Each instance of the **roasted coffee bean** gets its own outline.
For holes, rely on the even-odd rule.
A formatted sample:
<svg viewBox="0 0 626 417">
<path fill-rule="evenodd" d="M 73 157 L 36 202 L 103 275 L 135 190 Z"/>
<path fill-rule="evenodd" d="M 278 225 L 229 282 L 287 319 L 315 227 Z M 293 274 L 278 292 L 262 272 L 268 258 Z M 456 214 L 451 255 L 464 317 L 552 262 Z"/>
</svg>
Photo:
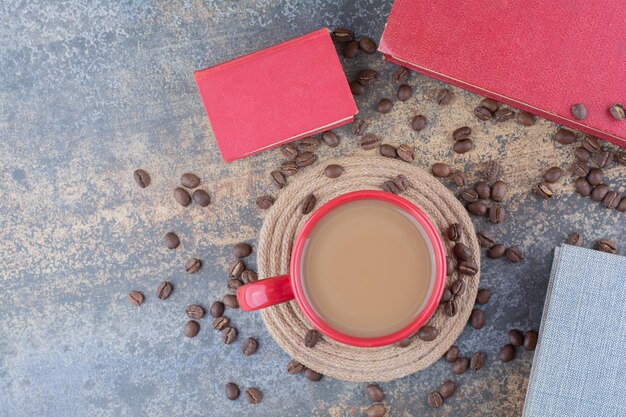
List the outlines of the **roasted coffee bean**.
<svg viewBox="0 0 626 417">
<path fill-rule="evenodd" d="M 295 161 L 299 168 L 300 168 L 312 165 L 317 159 L 317 155 L 313 153 L 309 152 L 303 152 L 295 158 Z"/>
<path fill-rule="evenodd" d="M 403 84 L 398 88 L 396 96 L 397 96 L 398 100 L 403 101 L 405 101 L 409 99 L 412 95 L 413 91 L 412 87 L 406 84 Z"/>
<path fill-rule="evenodd" d="M 231 400 L 232 401 L 236 400 L 239 396 L 240 394 L 240 390 L 238 386 L 234 383 L 230 382 L 225 385 L 225 392 L 227 399 Z"/>
<path fill-rule="evenodd" d="M 239 308 L 239 304 L 236 295 L 229 294 L 225 294 L 222 299 L 222 303 L 227 307 L 233 309 L 237 309 Z"/>
<path fill-rule="evenodd" d="M 601 169 L 597 168 L 592 168 L 589 172 L 586 178 L 589 183 L 590 184 L 594 186 L 598 185 L 603 181 L 604 177 L 603 172 Z"/>
<path fill-rule="evenodd" d="M 585 177 L 578 177 L 575 182 L 575 188 L 576 192 L 582 196 L 587 197 L 591 194 L 592 190 L 592 187 Z"/>
<path fill-rule="evenodd" d="M 300 363 L 294 359 L 293 359 L 288 363 L 287 367 L 287 371 L 290 375 L 294 375 L 299 373 L 303 371 L 304 370 L 304 366 Z"/>
<path fill-rule="evenodd" d="M 581 161 L 576 161 L 572 163 L 571 168 L 572 173 L 580 177 L 586 177 L 590 169 L 586 163 Z"/>
<path fill-rule="evenodd" d="M 385 396 L 384 392 L 380 386 L 376 384 L 371 384 L 366 387 L 366 394 L 369 399 L 373 402 L 381 402 L 384 400 Z"/>
<path fill-rule="evenodd" d="M 435 177 L 442 178 L 448 177 L 451 173 L 451 170 L 450 166 L 444 163 L 434 163 L 432 167 L 432 172 Z"/>
<path fill-rule="evenodd" d="M 523 344 L 524 338 L 522 334 L 519 330 L 515 329 L 511 329 L 508 333 L 509 342 L 512 346 L 517 347 L 521 346 Z"/>
<path fill-rule="evenodd" d="M 623 197 L 622 197 L 616 208 L 617 211 L 620 212 L 626 212 L 626 196 L 625 196 Z"/>
<path fill-rule="evenodd" d="M 222 340 L 225 344 L 229 345 L 233 343 L 237 337 L 238 333 L 235 327 L 227 327 L 222 330 L 220 335 Z"/>
<path fill-rule="evenodd" d="M 617 248 L 616 244 L 613 240 L 607 239 L 599 239 L 596 243 L 595 249 L 603 252 L 615 254 L 617 252 Z"/>
<path fill-rule="evenodd" d="M 519 248 L 515 246 L 510 246 L 512 247 L 507 248 L 505 254 L 508 260 L 515 263 L 519 262 L 523 260 L 523 253 Z"/>
<path fill-rule="evenodd" d="M 454 345 L 452 345 L 446 352 L 443 356 L 444 360 L 449 363 L 453 363 L 458 359 L 460 351 L 458 347 Z"/>
<path fill-rule="evenodd" d="M 200 178 L 194 174 L 192 173 L 186 173 L 181 176 L 180 181 L 180 182 L 182 186 L 187 188 L 192 189 L 196 188 L 200 183 Z"/>
<path fill-rule="evenodd" d="M 393 106 L 393 102 L 386 98 L 384 98 L 380 100 L 376 106 L 376 111 L 383 114 L 389 113 L 392 110 Z"/>
<path fill-rule="evenodd" d="M 477 304 L 484 305 L 488 303 L 490 299 L 491 295 L 491 291 L 487 289 L 483 288 L 480 288 L 477 293 L 476 300 L 475 300 Z"/>
<path fill-rule="evenodd" d="M 204 308 L 201 307 L 201 306 L 194 304 L 193 304 L 186 306 L 185 311 L 188 317 L 195 320 L 198 320 L 204 317 L 205 313 Z M 211 308 L 211 312 L 213 315 L 213 305 Z M 223 304 L 222 306 L 222 313 L 223 311 Z"/>
<path fill-rule="evenodd" d="M 499 103 L 495 100 L 488 98 L 486 98 L 482 100 L 481 99 L 480 106 L 487 108 L 490 112 L 494 113 L 498 110 L 499 106 Z"/>
<path fill-rule="evenodd" d="M 315 207 L 317 201 L 315 196 L 314 194 L 310 194 L 305 197 L 305 198 L 302 204 L 301 212 L 304 215 L 311 213 Z"/>
<path fill-rule="evenodd" d="M 258 344 L 257 340 L 251 337 L 250 337 L 243 342 L 242 347 L 242 352 L 245 356 L 249 356 L 253 354 L 257 351 L 258 345 Z"/>
<path fill-rule="evenodd" d="M 449 256 L 446 256 L 446 262 L 447 272 L 447 276 L 448 276 L 452 275 L 455 269 L 455 262 L 453 258 Z"/>
<path fill-rule="evenodd" d="M 261 402 L 263 397 L 263 396 L 262 392 L 257 388 L 251 387 L 250 388 L 246 388 L 245 392 L 247 401 L 251 404 L 257 404 Z"/>
<path fill-rule="evenodd" d="M 241 261 L 237 261 L 231 265 L 228 271 L 228 276 L 231 278 L 238 278 L 245 269 L 245 264 Z"/>
<path fill-rule="evenodd" d="M 610 112 L 613 117 L 617 120 L 621 121 L 626 119 L 626 112 L 625 108 L 621 104 L 617 103 L 610 107 Z"/>
<path fill-rule="evenodd" d="M 483 172 L 482 173 L 482 174 L 486 181 L 492 182 L 496 180 L 499 176 L 501 172 L 501 168 L 499 163 L 496 161 L 491 160 L 487 163 Z"/>
<path fill-rule="evenodd" d="M 483 328 L 485 323 L 484 312 L 481 310 L 477 309 L 473 309 L 470 316 L 470 325 L 475 329 L 481 329 Z"/>
<path fill-rule="evenodd" d="M 336 133 L 331 130 L 322 133 L 322 139 L 326 145 L 332 148 L 334 148 L 338 146 L 340 142 L 339 138 Z"/>
<path fill-rule="evenodd" d="M 354 122 L 352 123 L 351 128 L 352 132 L 357 135 L 362 135 L 367 129 L 369 125 L 369 123 L 368 122 L 364 120 L 359 118 L 355 118 Z"/>
<path fill-rule="evenodd" d="M 484 365 L 485 361 L 485 354 L 482 352 L 475 352 L 472 356 L 470 360 L 470 367 L 473 371 L 477 371 L 481 369 Z"/>
<path fill-rule="evenodd" d="M 407 337 L 395 343 L 394 346 L 402 348 L 404 348 L 408 347 L 411 343 L 411 338 L 409 337 Z"/>
<path fill-rule="evenodd" d="M 447 236 L 449 240 L 453 241 L 457 241 L 461 239 L 462 233 L 462 229 L 461 225 L 457 223 L 453 223 L 448 227 L 447 232 Z"/>
<path fill-rule="evenodd" d="M 466 153 L 474 149 L 475 147 L 471 139 L 464 139 L 458 141 L 454 143 L 453 147 L 453 151 L 457 153 L 462 154 Z"/>
<path fill-rule="evenodd" d="M 394 182 L 396 186 L 400 192 L 404 191 L 408 188 L 412 186 L 411 182 L 409 181 L 407 177 L 402 174 L 399 174 L 394 180 Z"/>
<path fill-rule="evenodd" d="M 457 314 L 458 310 L 458 308 L 455 300 L 450 300 L 444 304 L 444 313 L 449 317 L 453 317 Z"/>
<path fill-rule="evenodd" d="M 234 245 L 233 246 L 231 250 L 232 255 L 237 258 L 244 258 L 248 256 L 252 253 L 252 247 L 248 244 L 244 242 L 241 242 Z"/>
<path fill-rule="evenodd" d="M 380 140 L 376 135 L 372 134 L 367 134 L 363 136 L 362 136 L 360 140 L 360 145 L 362 149 L 367 150 L 371 150 L 376 148 L 379 146 Z"/>
<path fill-rule="evenodd" d="M 175 249 L 180 245 L 180 241 L 178 236 L 174 233 L 173 232 L 169 232 L 164 236 L 164 240 L 166 245 L 169 249 Z"/>
<path fill-rule="evenodd" d="M 477 234 L 477 238 L 478 242 L 481 247 L 490 248 L 496 243 L 495 238 L 490 232 L 486 231 L 479 231 Z"/>
<path fill-rule="evenodd" d="M 406 162 L 411 162 L 413 161 L 415 157 L 414 158 L 413 148 L 409 145 L 405 144 L 401 144 L 396 150 L 398 157 L 402 160 Z"/>
<path fill-rule="evenodd" d="M 607 194 L 608 194 L 609 190 L 608 186 L 605 184 L 600 184 L 593 188 L 593 189 L 590 195 L 591 199 L 596 202 L 602 202 Z"/>
<path fill-rule="evenodd" d="M 588 150 L 581 146 L 576 148 L 574 154 L 575 156 L 578 160 L 586 162 L 590 160 L 592 154 Z"/>
<path fill-rule="evenodd" d="M 471 189 L 465 189 L 461 191 L 460 196 L 462 199 L 469 203 L 477 202 L 479 198 L 478 194 L 475 190 Z"/>
<path fill-rule="evenodd" d="M 265 196 L 261 196 L 256 199 L 256 203 L 259 208 L 264 210 L 268 209 L 272 206 L 274 202 L 274 198 L 268 195 L 263 195 Z"/>
<path fill-rule="evenodd" d="M 561 129 L 558 129 L 554 136 L 554 140 L 559 143 L 564 145 L 568 145 L 573 143 L 576 139 L 576 138 L 575 134 L 571 131 L 563 128 L 559 128 Z"/>
<path fill-rule="evenodd" d="M 417 115 L 412 118 L 411 125 L 412 130 L 416 131 L 420 131 L 424 129 L 426 127 L 427 123 L 427 119 L 422 115 Z"/>
<path fill-rule="evenodd" d="M 543 199 L 547 199 L 551 198 L 554 194 L 553 190 L 547 182 L 541 182 L 537 183 L 536 189 L 536 193 L 539 197 Z"/>
<path fill-rule="evenodd" d="M 582 236 L 577 232 L 573 232 L 568 235 L 568 236 L 565 242 L 567 244 L 578 246 L 581 246 L 583 241 Z"/>
<path fill-rule="evenodd" d="M 614 160 L 619 164 L 623 166 L 626 166 L 626 152 L 616 152 L 614 155 Z"/>
<path fill-rule="evenodd" d="M 289 159 L 291 160 L 298 156 L 299 152 L 295 145 L 292 143 L 287 143 L 289 144 L 282 145 L 280 148 L 281 153 Z"/>
<path fill-rule="evenodd" d="M 451 103 L 454 97 L 454 96 L 453 92 L 446 88 L 441 88 L 443 89 L 438 90 L 435 97 L 435 102 L 440 105 L 447 105 Z"/>
<path fill-rule="evenodd" d="M 505 363 L 512 361 L 515 357 L 516 351 L 514 346 L 510 344 L 506 344 L 500 349 L 499 356 L 500 360 Z"/>
<path fill-rule="evenodd" d="M 458 270 L 461 275 L 474 276 L 478 271 L 478 265 L 473 261 L 463 261 L 459 263 Z"/>
<path fill-rule="evenodd" d="M 451 174 L 451 177 L 450 177 L 455 184 L 455 185 L 459 187 L 466 186 L 467 182 L 466 176 L 464 172 L 460 171 L 456 171 Z"/>
<path fill-rule="evenodd" d="M 305 378 L 312 382 L 317 382 L 322 379 L 322 374 L 315 371 L 309 368 L 304 369 L 304 374 Z"/>
<path fill-rule="evenodd" d="M 431 408 L 438 408 L 442 406 L 443 404 L 443 398 L 439 392 L 432 392 L 427 396 L 428 403 Z"/>
<path fill-rule="evenodd" d="M 456 388 L 456 384 L 452 381 L 450 380 L 446 380 L 440 387 L 439 392 L 444 399 L 451 397 L 455 392 Z"/>
<path fill-rule="evenodd" d="M 372 69 L 364 69 L 359 72 L 358 77 L 358 81 L 361 85 L 366 86 L 370 85 L 374 83 L 378 80 L 378 72 Z"/>
<path fill-rule="evenodd" d="M 191 338 L 195 337 L 198 333 L 200 328 L 200 326 L 198 322 L 193 320 L 190 320 L 185 323 L 184 330 L 184 335 L 187 337 Z"/>
<path fill-rule="evenodd" d="M 442 305 L 451 300 L 453 297 L 452 291 L 448 288 L 444 288 L 439 304 Z"/>
<path fill-rule="evenodd" d="M 466 245 L 462 243 L 458 242 L 453 248 L 453 253 L 455 257 L 459 260 L 464 261 L 468 261 L 472 260 L 473 256 L 473 254 L 470 248 Z"/>
<path fill-rule="evenodd" d="M 388 180 L 383 183 L 382 189 L 387 192 L 389 192 L 396 195 L 400 193 L 400 190 L 397 185 L 393 180 Z"/>
<path fill-rule="evenodd" d="M 533 330 L 529 330 L 524 334 L 524 338 L 523 345 L 526 351 L 530 351 L 534 350 L 537 344 L 538 336 L 537 332 Z"/>
<path fill-rule="evenodd" d="M 484 181 L 479 181 L 474 185 L 474 189 L 477 193 L 480 199 L 489 199 L 491 195 L 491 187 Z"/>
<path fill-rule="evenodd" d="M 490 120 L 493 116 L 492 112 L 488 109 L 482 106 L 478 106 L 474 108 L 474 114 L 479 120 L 484 121 Z"/>
<path fill-rule="evenodd" d="M 140 188 L 145 188 L 150 185 L 151 179 L 149 175 L 145 170 L 141 169 L 138 169 L 134 171 L 134 178 L 137 184 Z"/>
<path fill-rule="evenodd" d="M 468 359 L 464 357 L 459 357 L 454 361 L 452 369 L 453 373 L 459 375 L 465 373 L 469 366 L 469 359 Z"/>
<path fill-rule="evenodd" d="M 402 67 L 398 67 L 394 72 L 391 77 L 393 82 L 399 84 L 404 84 L 408 79 L 411 71 L 406 68 Z"/>
<path fill-rule="evenodd" d="M 376 45 L 375 41 L 370 38 L 366 37 L 364 37 L 359 40 L 358 45 L 360 49 L 364 52 L 368 54 L 372 54 L 376 52 L 377 45 Z"/>
<path fill-rule="evenodd" d="M 342 174 L 344 170 L 342 166 L 334 164 L 329 164 L 324 170 L 324 175 L 329 178 L 333 179 L 337 178 Z"/>
<path fill-rule="evenodd" d="M 397 151 L 395 147 L 391 145 L 387 144 L 381 144 L 379 147 L 379 152 L 382 156 L 390 158 L 397 158 Z"/>
<path fill-rule="evenodd" d="M 471 133 L 471 128 L 467 126 L 463 126 L 459 128 L 458 128 L 453 132 L 452 136 L 455 141 L 456 141 L 469 138 Z"/>
<path fill-rule="evenodd" d="M 220 301 L 216 301 L 211 305 L 210 309 L 210 313 L 213 318 L 216 318 L 222 316 L 225 310 L 225 304 Z M 204 315 L 204 311 L 202 309 L 202 315 Z M 194 306 L 190 306 L 188 307 L 192 307 Z M 198 307 L 200 306 L 195 306 Z"/>
<path fill-rule="evenodd" d="M 360 96 L 361 95 L 365 92 L 365 88 L 361 83 L 357 81 L 354 81 L 349 83 L 349 87 L 352 94 L 356 96 Z"/>
<path fill-rule="evenodd" d="M 308 137 L 301 139 L 298 143 L 298 148 L 303 152 L 315 152 L 320 146 L 320 140 L 316 138 L 312 137 Z"/>
<path fill-rule="evenodd" d="M 241 281 L 238 279 L 229 279 L 227 285 L 227 287 L 230 291 L 231 289 L 233 293 L 236 293 L 237 289 L 243 285 L 242 281 Z"/>
<path fill-rule="evenodd" d="M 492 259 L 498 259 L 505 255 L 506 249 L 505 245 L 501 244 L 502 243 L 497 243 L 492 246 L 488 251 L 488 256 Z"/>
<path fill-rule="evenodd" d="M 586 107 L 582 104 L 581 103 L 577 103 L 573 105 L 572 105 L 570 111 L 571 109 L 571 112 L 572 116 L 578 120 L 585 120 L 587 117 L 587 111 Z"/>
<path fill-rule="evenodd" d="M 201 189 L 198 189 L 193 192 L 192 197 L 193 200 L 195 204 L 202 207 L 206 207 L 210 204 L 211 200 L 210 196 L 206 191 Z"/>
<path fill-rule="evenodd" d="M 375 404 L 373 405 L 372 405 L 366 409 L 366 413 L 367 417 L 384 417 L 387 411 L 385 407 L 381 404 Z"/>
<path fill-rule="evenodd" d="M 291 160 L 287 161 L 282 162 L 279 171 L 285 176 L 291 176 L 297 173 L 298 169 L 298 167 L 295 161 Z"/>
<path fill-rule="evenodd" d="M 504 198 L 508 189 L 508 185 L 506 182 L 502 181 L 497 181 L 492 185 L 491 190 L 491 200 L 498 202 L 501 202 Z"/>
<path fill-rule="evenodd" d="M 144 299 L 144 295 L 141 292 L 137 291 L 131 291 L 128 296 L 128 299 L 131 305 L 135 306 L 139 306 L 143 303 Z"/>
<path fill-rule="evenodd" d="M 164 281 L 165 282 L 161 282 L 157 288 L 156 294 L 159 299 L 164 300 L 168 298 L 171 294 L 173 290 L 173 286 L 170 282 Z"/>
<path fill-rule="evenodd" d="M 603 200 L 603 205 L 608 209 L 613 209 L 617 207 L 619 203 L 620 199 L 620 197 L 618 193 L 614 191 L 609 191 L 606 195 Z"/>
<path fill-rule="evenodd" d="M 503 222 L 505 218 L 505 212 L 504 208 L 502 208 L 500 204 L 493 204 L 489 209 L 489 220 L 490 222 L 495 224 L 499 224 Z"/>
<path fill-rule="evenodd" d="M 334 42 L 339 43 L 347 43 L 353 40 L 354 40 L 354 32 L 348 29 L 344 28 L 337 28 L 332 31 L 331 32 L 331 37 Z"/>
<path fill-rule="evenodd" d="M 305 335 L 304 341 L 304 345 L 309 348 L 312 348 L 317 344 L 321 337 L 321 335 L 318 331 L 314 329 L 309 329 Z"/>
<path fill-rule="evenodd" d="M 603 168 L 611 166 L 613 163 L 613 154 L 610 152 L 605 150 L 598 153 L 593 159 L 594 164 L 599 168 Z"/>
<path fill-rule="evenodd" d="M 525 126 L 530 126 L 534 125 L 535 121 L 535 117 L 532 114 L 525 111 L 520 111 L 517 115 L 516 120 L 518 124 Z"/>
<path fill-rule="evenodd" d="M 201 269 L 202 265 L 202 264 L 201 260 L 195 258 L 191 258 L 185 262 L 185 271 L 190 274 L 193 274 L 197 272 Z"/>
<path fill-rule="evenodd" d="M 174 198 L 181 206 L 186 207 L 191 203 L 191 197 L 188 192 L 184 189 L 180 187 L 176 187 L 173 192 Z"/>
<path fill-rule="evenodd" d="M 586 135 L 583 140 L 582 143 L 582 147 L 591 153 L 596 153 L 600 151 L 601 147 L 601 146 L 598 139 L 597 138 L 592 136 Z"/>
<path fill-rule="evenodd" d="M 353 58 L 358 54 L 359 50 L 359 44 L 355 41 L 354 40 L 345 44 L 344 49 L 343 47 L 342 55 L 347 58 Z"/>
<path fill-rule="evenodd" d="M 230 322 L 230 318 L 223 316 L 214 319 L 212 323 L 212 327 L 217 330 L 222 330 L 229 326 Z"/>
<path fill-rule="evenodd" d="M 275 170 L 270 173 L 272 183 L 276 189 L 282 189 L 287 183 L 285 176 L 279 171 Z"/>
<path fill-rule="evenodd" d="M 251 270 L 244 270 L 241 275 L 241 279 L 244 284 L 246 284 L 258 281 L 258 277 L 256 272 Z"/>
<path fill-rule="evenodd" d="M 463 279 L 457 279 L 451 286 L 450 288 L 452 292 L 455 296 L 459 296 L 463 295 L 466 289 L 466 285 Z"/>
<path fill-rule="evenodd" d="M 428 342 L 432 341 L 436 339 L 439 333 L 437 329 L 432 326 L 426 325 L 424 326 L 423 326 L 418 330 L 417 335 L 421 340 Z"/>
<path fill-rule="evenodd" d="M 549 183 L 554 183 L 558 181 L 562 176 L 563 174 L 563 170 L 559 167 L 552 167 L 545 171 L 544 176 L 544 180 Z"/>
<path fill-rule="evenodd" d="M 508 108 L 504 108 L 497 110 L 494 114 L 494 116 L 497 122 L 503 122 L 511 119 L 515 117 L 515 112 L 512 110 Z"/>
<path fill-rule="evenodd" d="M 486 215 L 487 211 L 489 208 L 484 202 L 480 201 L 476 201 L 468 204 L 467 207 L 468 212 L 469 212 L 474 215 L 481 216 Z"/>
</svg>

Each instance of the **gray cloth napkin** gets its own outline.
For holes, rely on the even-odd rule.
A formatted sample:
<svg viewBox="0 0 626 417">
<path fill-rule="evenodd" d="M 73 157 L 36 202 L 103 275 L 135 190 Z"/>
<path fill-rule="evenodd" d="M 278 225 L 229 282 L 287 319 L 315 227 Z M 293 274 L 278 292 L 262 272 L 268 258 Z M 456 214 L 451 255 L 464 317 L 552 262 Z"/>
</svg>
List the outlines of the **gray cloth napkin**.
<svg viewBox="0 0 626 417">
<path fill-rule="evenodd" d="M 539 336 L 539 341 L 534 358 L 522 417 L 626 417 L 626 257 L 619 256 L 567 245 L 556 248 Z"/>
</svg>

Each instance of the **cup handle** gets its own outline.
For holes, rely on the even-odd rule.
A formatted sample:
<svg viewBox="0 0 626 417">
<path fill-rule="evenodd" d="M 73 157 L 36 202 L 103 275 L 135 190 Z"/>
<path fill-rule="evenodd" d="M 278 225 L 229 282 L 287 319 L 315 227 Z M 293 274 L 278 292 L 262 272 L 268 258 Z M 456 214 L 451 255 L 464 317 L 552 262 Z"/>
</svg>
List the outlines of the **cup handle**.
<svg viewBox="0 0 626 417">
<path fill-rule="evenodd" d="M 295 297 L 292 289 L 290 275 L 282 275 L 261 280 L 241 286 L 237 291 L 237 298 L 240 308 L 245 311 L 253 311 L 293 300 Z"/>
</svg>

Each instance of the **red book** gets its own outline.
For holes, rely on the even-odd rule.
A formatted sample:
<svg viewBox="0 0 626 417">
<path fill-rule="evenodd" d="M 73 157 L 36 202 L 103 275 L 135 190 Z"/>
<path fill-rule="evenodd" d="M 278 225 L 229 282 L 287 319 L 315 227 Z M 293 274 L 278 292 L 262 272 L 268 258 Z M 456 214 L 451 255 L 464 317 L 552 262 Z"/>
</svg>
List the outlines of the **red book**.
<svg viewBox="0 0 626 417">
<path fill-rule="evenodd" d="M 624 0 L 505 0 L 482 2 L 471 0 L 395 0 L 379 48 L 387 60 L 482 95 L 626 147 L 626 121 L 618 121 L 611 116 L 609 107 L 617 102 L 626 106 L 626 10 Z M 588 112 L 587 120 L 580 121 L 571 116 L 570 107 L 576 103 L 584 104 Z"/>
<path fill-rule="evenodd" d="M 193 73 L 219 149 L 224 161 L 229 162 L 307 136 L 351 122 L 358 111 L 328 30 L 324 28 L 260 51 Z"/>
</svg>

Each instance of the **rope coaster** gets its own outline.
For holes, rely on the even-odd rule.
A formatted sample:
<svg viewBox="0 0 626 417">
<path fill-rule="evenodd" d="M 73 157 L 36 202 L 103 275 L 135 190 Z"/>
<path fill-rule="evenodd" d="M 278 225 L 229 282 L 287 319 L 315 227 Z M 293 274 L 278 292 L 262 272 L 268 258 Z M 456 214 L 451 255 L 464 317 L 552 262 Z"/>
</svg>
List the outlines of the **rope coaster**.
<svg viewBox="0 0 626 417">
<path fill-rule="evenodd" d="M 314 193 L 317 198 L 316 208 L 344 193 L 367 189 L 380 190 L 384 182 L 403 173 L 413 185 L 399 194 L 422 209 L 439 229 L 443 237 L 450 223 L 459 223 L 463 230 L 461 241 L 472 249 L 476 262 L 480 262 L 479 248 L 473 225 L 466 211 L 450 191 L 429 174 L 413 165 L 388 158 L 367 156 L 355 156 L 319 163 L 296 176 L 280 194 L 264 221 L 259 240 L 257 258 L 261 278 L 288 273 L 291 251 L 294 238 L 309 215 L 302 215 L 301 203 L 308 194 Z M 312 328 L 294 301 L 262 310 L 262 317 L 270 334 L 282 349 L 302 364 L 325 375 L 343 380 L 360 382 L 387 381 L 409 375 L 427 367 L 441 357 L 459 336 L 467 322 L 474 304 L 479 282 L 479 273 L 472 277 L 465 276 L 466 290 L 461 296 L 456 297 L 458 310 L 454 318 L 444 315 L 443 306 L 438 307 L 428 323 L 439 330 L 439 335 L 434 341 L 425 342 L 414 336 L 410 345 L 405 348 L 390 346 L 375 348 L 361 348 L 344 345 L 324 336 L 313 349 L 304 346 L 304 334 Z M 323 176 L 324 168 L 333 162 L 345 168 L 343 174 L 334 180 Z M 456 271 L 447 277 L 446 286 L 450 286 L 459 276 Z M 444 236 L 443 241 L 447 253 L 452 254 L 452 245 Z"/>
</svg>

